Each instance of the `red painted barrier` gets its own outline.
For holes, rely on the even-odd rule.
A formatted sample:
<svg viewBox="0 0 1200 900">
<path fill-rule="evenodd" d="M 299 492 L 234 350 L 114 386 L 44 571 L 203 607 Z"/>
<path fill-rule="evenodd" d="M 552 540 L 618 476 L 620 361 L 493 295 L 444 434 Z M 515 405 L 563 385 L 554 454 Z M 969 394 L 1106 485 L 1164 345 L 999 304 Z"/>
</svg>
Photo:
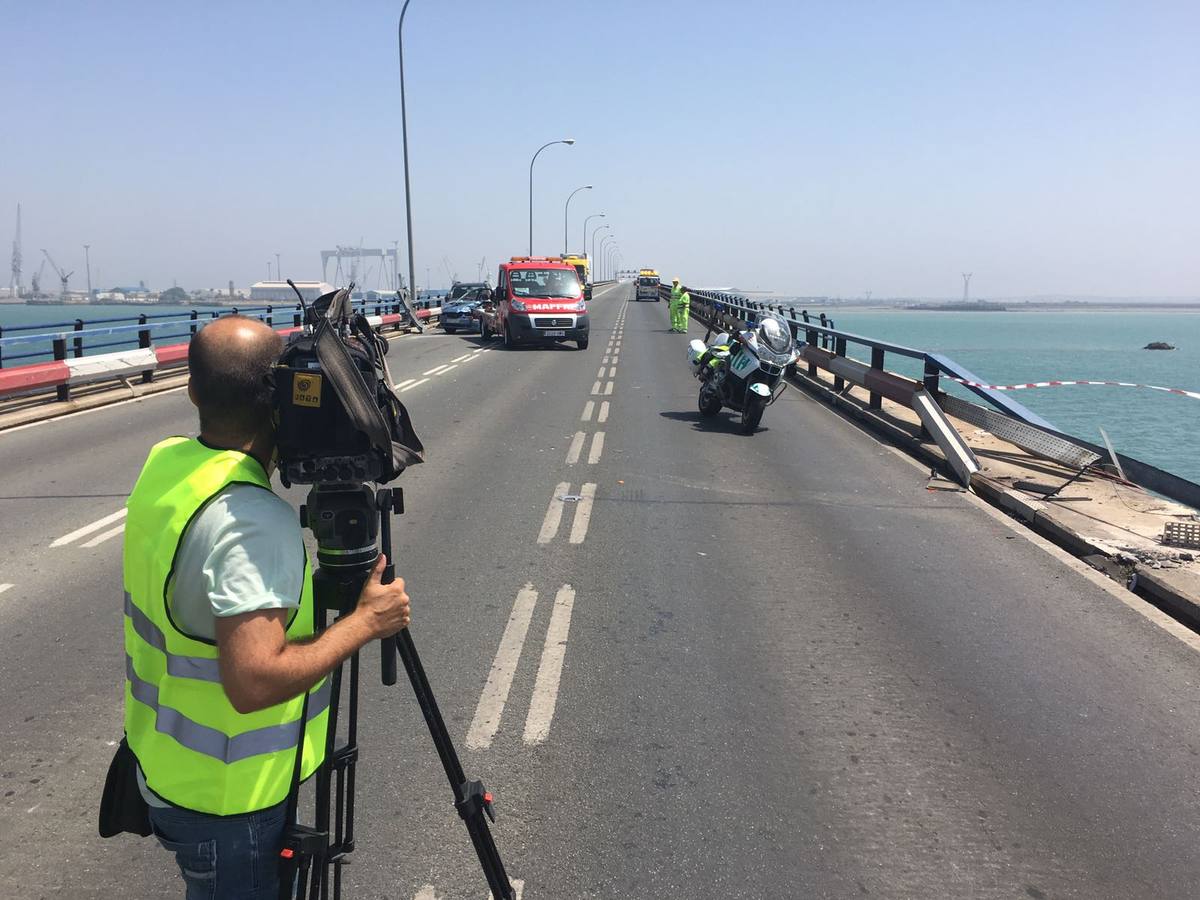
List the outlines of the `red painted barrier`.
<svg viewBox="0 0 1200 900">
<path fill-rule="evenodd" d="M 53 361 L 0 370 L 0 396 L 13 393 L 63 385 L 67 383 L 70 372 L 64 361 Z"/>
</svg>

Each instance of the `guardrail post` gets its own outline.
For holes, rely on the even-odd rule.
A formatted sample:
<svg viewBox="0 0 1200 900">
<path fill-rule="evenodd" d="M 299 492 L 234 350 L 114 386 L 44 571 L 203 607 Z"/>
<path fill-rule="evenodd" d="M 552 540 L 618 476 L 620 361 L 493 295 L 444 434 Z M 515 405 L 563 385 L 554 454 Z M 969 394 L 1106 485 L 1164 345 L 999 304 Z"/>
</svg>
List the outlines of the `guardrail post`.
<svg viewBox="0 0 1200 900">
<path fill-rule="evenodd" d="M 828 349 L 829 339 L 828 335 L 821 333 L 821 349 Z M 823 312 L 819 314 L 819 321 L 822 327 L 827 327 L 827 323 L 825 313 Z"/>
<path fill-rule="evenodd" d="M 151 346 L 151 331 L 147 328 L 141 328 L 138 332 L 138 340 L 139 348 L 148 350 Z M 142 383 L 150 383 L 153 379 L 153 370 L 147 370 L 142 373 Z M 138 324 L 143 326 L 147 324 L 147 317 L 144 313 L 139 315 L 139 320 Z"/>
<path fill-rule="evenodd" d="M 845 357 L 846 345 L 845 339 L 839 337 L 834 339 L 834 355 L 838 357 Z M 834 382 L 834 391 L 839 392 L 843 390 L 845 386 L 844 380 L 840 375 L 835 375 Z"/>
<path fill-rule="evenodd" d="M 273 327 L 273 309 L 272 305 L 268 305 L 266 309 L 266 313 L 265 322 L 269 327 Z"/>
<path fill-rule="evenodd" d="M 66 339 L 60 336 L 52 339 L 53 357 L 56 361 L 62 361 L 66 359 Z M 59 401 L 66 401 L 70 399 L 70 384 L 56 385 L 56 399 Z"/>
<path fill-rule="evenodd" d="M 73 353 L 75 358 L 81 358 L 83 355 L 83 338 L 81 336 L 73 338 Z M 74 323 L 73 330 L 76 332 L 82 332 L 84 324 L 82 320 L 77 318 Z"/>
<path fill-rule="evenodd" d="M 882 371 L 884 364 L 884 349 L 875 347 L 871 351 L 871 369 L 874 371 Z M 882 396 L 873 390 L 869 392 L 869 408 L 874 409 L 881 409 Z"/>
<path fill-rule="evenodd" d="M 937 365 L 927 357 L 924 362 L 924 369 L 923 382 L 925 390 L 934 395 L 939 391 L 939 379 L 940 371 Z"/>
<path fill-rule="evenodd" d="M 193 309 L 190 313 L 190 317 L 192 324 L 189 326 L 191 335 L 193 336 L 197 333 L 198 327 L 197 323 L 198 321 L 198 311 Z"/>
<path fill-rule="evenodd" d="M 3 346 L 4 345 L 0 344 L 0 368 L 3 368 Z M 3 327 L 4 326 L 0 325 L 0 338 L 4 337 L 3 336 Z"/>
</svg>

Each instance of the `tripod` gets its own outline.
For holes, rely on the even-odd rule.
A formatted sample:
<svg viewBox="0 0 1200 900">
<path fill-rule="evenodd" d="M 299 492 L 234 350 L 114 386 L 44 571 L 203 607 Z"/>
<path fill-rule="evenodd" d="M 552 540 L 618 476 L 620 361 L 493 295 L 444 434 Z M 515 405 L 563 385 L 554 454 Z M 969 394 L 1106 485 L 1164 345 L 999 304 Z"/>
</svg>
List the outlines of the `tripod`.
<svg viewBox="0 0 1200 900">
<path fill-rule="evenodd" d="M 289 865 L 281 879 L 281 897 L 294 897 L 298 900 L 341 900 L 342 870 L 355 846 L 354 814 L 360 662 L 358 651 L 350 657 L 346 743 L 335 746 L 344 663 L 331 674 L 331 693 L 325 758 L 316 773 L 314 826 L 291 825 L 281 855 Z M 467 780 L 433 694 L 411 635 L 407 629 L 381 642 L 382 683 L 391 686 L 397 682 L 397 653 L 402 661 L 454 795 L 454 806 L 465 824 L 494 899 L 514 900 L 515 896 L 484 816 L 495 821 L 491 795 L 479 780 Z M 337 617 L 352 611 L 367 576 L 362 573 L 346 574 L 319 567 L 313 576 L 318 632 L 326 627 L 326 616 L 332 612 Z M 395 580 L 391 540 L 391 514 L 403 514 L 403 490 L 382 488 L 375 491 L 373 515 L 378 517 L 381 552 L 388 558 L 381 583 Z M 294 871 L 294 887 L 289 881 Z"/>
</svg>

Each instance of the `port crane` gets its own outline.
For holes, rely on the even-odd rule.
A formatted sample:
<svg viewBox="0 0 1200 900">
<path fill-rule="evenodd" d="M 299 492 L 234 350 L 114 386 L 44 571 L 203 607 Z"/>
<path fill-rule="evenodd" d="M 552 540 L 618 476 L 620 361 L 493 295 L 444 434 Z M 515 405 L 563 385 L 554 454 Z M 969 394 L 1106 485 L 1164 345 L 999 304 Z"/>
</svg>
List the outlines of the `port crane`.
<svg viewBox="0 0 1200 900">
<path fill-rule="evenodd" d="M 65 273 L 52 258 L 46 249 L 43 248 L 42 251 L 48 261 L 61 280 L 61 297 L 65 302 L 68 292 L 68 280 L 74 272 Z"/>
<path fill-rule="evenodd" d="M 36 274 L 32 276 L 31 297 L 36 299 L 41 297 L 40 281 L 45 267 L 45 259 L 43 259 L 39 268 Z"/>
</svg>

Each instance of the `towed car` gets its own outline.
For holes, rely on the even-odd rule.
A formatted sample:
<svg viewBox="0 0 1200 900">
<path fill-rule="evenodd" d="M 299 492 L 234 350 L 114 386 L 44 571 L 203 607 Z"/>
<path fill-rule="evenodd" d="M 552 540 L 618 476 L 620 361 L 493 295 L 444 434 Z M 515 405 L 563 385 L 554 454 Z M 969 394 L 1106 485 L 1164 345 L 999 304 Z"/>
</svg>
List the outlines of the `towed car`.
<svg viewBox="0 0 1200 900">
<path fill-rule="evenodd" d="M 444 301 L 441 310 L 440 323 L 447 334 L 453 334 L 460 330 L 466 331 L 475 330 L 479 327 L 478 308 L 483 301 L 488 291 L 487 286 L 481 286 L 470 289 L 455 299 Z"/>
</svg>

